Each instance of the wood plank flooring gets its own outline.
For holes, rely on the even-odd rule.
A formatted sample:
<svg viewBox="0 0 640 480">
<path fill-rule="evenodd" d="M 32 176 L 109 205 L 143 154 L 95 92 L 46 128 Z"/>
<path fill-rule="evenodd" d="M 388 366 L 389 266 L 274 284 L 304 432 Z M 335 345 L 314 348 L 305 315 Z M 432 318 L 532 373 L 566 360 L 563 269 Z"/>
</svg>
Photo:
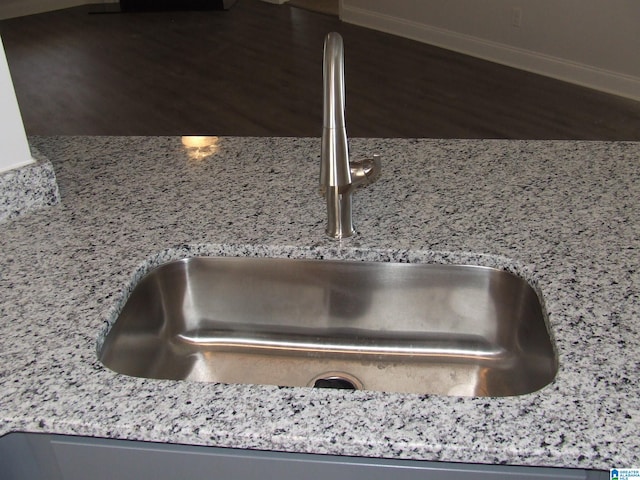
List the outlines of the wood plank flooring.
<svg viewBox="0 0 640 480">
<path fill-rule="evenodd" d="M 204 134 L 227 135 L 319 136 L 321 131 L 322 45 L 326 32 L 341 31 L 345 41 L 348 131 L 351 136 L 382 137 L 564 139 L 640 140 L 640 103 L 553 80 L 390 35 L 340 22 L 337 18 L 297 8 L 252 0 L 239 0 L 230 11 L 90 14 L 90 6 L 1 21 L 0 27 L 27 134 L 160 135 Z"/>
</svg>

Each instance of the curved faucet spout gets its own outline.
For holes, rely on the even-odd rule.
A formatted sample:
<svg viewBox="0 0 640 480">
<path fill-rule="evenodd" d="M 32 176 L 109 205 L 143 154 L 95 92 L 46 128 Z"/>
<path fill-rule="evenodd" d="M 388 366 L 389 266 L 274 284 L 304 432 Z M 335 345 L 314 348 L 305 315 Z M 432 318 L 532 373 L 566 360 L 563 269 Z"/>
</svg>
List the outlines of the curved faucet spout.
<svg viewBox="0 0 640 480">
<path fill-rule="evenodd" d="M 345 92 L 344 69 L 344 50 L 342 36 L 335 32 L 327 34 L 324 46 L 323 77 L 323 127 L 321 151 L 321 162 L 320 183 L 323 193 L 330 187 L 344 187 L 351 184 L 348 147 L 345 120 Z"/>
<path fill-rule="evenodd" d="M 345 128 L 345 94 L 344 71 L 344 46 L 342 36 L 335 32 L 331 32 L 326 37 L 324 47 L 323 80 L 324 86 L 325 98 L 323 114 L 323 126 L 326 128 Z"/>
</svg>

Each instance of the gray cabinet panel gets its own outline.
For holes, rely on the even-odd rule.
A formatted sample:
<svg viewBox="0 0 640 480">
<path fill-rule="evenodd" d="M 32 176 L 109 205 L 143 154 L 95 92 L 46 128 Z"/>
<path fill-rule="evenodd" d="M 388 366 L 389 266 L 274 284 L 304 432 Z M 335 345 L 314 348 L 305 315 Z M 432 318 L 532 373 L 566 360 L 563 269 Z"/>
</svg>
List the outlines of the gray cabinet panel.
<svg viewBox="0 0 640 480">
<path fill-rule="evenodd" d="M 0 439 L 0 478 L 13 480 L 45 478 L 59 480 L 130 480 L 201 479 L 224 480 L 302 479 L 315 480 L 337 479 L 370 480 L 427 480 L 436 479 L 459 480 L 490 480 L 499 479 L 550 480 L 597 480 L 609 478 L 606 472 L 564 469 L 481 465 L 375 459 L 257 451 L 188 446 L 49 435 L 11 434 Z"/>
</svg>

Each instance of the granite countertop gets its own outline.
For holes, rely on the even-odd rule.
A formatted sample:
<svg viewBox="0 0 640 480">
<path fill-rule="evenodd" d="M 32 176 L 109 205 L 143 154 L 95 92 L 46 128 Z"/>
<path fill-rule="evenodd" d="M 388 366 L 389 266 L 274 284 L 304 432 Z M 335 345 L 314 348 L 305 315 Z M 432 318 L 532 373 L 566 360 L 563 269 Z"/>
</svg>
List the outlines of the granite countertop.
<svg viewBox="0 0 640 480">
<path fill-rule="evenodd" d="M 29 140 L 53 165 L 60 190 L 60 203 L 3 221 L 0 231 L 0 435 L 13 431 L 54 433 L 201 445 L 394 458 L 606 469 L 640 464 L 640 241 L 640 143 L 542 141 L 351 139 L 353 157 L 382 153 L 384 173 L 378 182 L 355 194 L 354 217 L 360 234 L 338 242 L 324 236 L 325 205 L 318 193 L 319 139 L 221 137 L 215 149 L 187 150 L 178 137 L 36 137 Z M 191 255 L 242 255 L 445 262 L 498 266 L 519 272 L 541 290 L 558 351 L 560 368 L 555 381 L 538 392 L 518 397 L 480 398 L 244 385 L 231 385 L 132 378 L 109 371 L 97 360 L 97 349 L 135 279 L 154 264 Z"/>
</svg>

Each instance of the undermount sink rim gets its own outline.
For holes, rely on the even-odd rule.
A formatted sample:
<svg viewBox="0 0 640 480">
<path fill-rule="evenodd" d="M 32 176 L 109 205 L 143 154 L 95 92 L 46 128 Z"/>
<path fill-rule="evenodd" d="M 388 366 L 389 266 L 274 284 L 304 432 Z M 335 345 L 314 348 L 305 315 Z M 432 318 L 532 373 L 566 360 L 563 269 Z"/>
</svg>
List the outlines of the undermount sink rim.
<svg viewBox="0 0 640 480">
<path fill-rule="evenodd" d="M 313 251 L 314 256 L 309 256 L 309 251 L 300 252 L 296 254 L 290 253 L 280 256 L 268 255 L 241 255 L 235 254 L 229 255 L 228 252 L 202 255 L 202 251 L 187 255 L 180 255 L 176 258 L 170 258 L 176 255 L 176 251 L 172 251 L 168 258 L 165 252 L 152 258 L 137 269 L 133 279 L 123 293 L 120 307 L 114 309 L 113 320 L 104 327 L 104 335 L 100 336 L 98 343 L 98 354 L 102 351 L 107 334 L 112 330 L 115 320 L 136 287 L 142 279 L 160 267 L 170 264 L 189 262 L 199 259 L 219 259 L 288 260 L 300 262 L 308 262 L 349 263 L 397 264 L 401 266 L 426 266 L 461 267 L 467 269 L 493 270 L 515 276 L 526 283 L 533 291 L 539 304 L 544 324 L 553 354 L 554 372 L 548 383 L 539 388 L 527 393 L 532 393 L 551 384 L 557 375 L 559 368 L 558 352 L 543 298 L 538 287 L 534 276 L 528 275 L 529 279 L 518 273 L 524 270 L 523 266 L 502 257 L 472 254 L 468 257 L 475 262 L 480 259 L 481 263 L 451 263 L 447 261 L 424 261 L 425 258 L 432 260 L 442 252 L 421 252 L 412 252 L 413 258 L 405 252 L 406 256 L 399 261 L 395 258 L 388 256 L 386 251 L 379 255 L 377 260 L 371 260 L 371 250 L 366 250 L 367 256 L 363 258 L 357 254 L 357 249 L 353 249 L 359 258 L 353 258 L 353 251 L 351 256 L 340 255 L 331 257 L 333 252 L 325 252 Z M 444 259 L 452 255 L 448 252 L 444 252 Z"/>
</svg>

